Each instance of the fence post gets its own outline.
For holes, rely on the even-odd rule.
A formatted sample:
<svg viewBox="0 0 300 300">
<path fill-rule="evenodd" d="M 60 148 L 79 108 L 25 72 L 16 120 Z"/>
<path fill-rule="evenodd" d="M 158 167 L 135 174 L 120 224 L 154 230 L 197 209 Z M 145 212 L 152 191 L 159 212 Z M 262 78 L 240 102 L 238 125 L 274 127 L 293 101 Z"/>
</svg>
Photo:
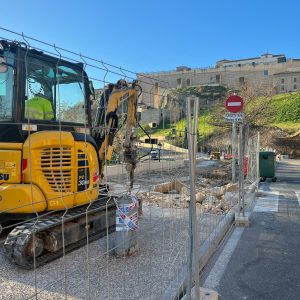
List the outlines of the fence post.
<svg viewBox="0 0 300 300">
<path fill-rule="evenodd" d="M 198 130 L 199 102 L 199 98 L 195 98 L 194 103 L 194 129 L 193 134 L 194 140 L 193 138 L 194 146 L 194 157 L 193 168 L 194 180 L 193 178 L 194 185 L 194 189 L 193 193 L 194 197 L 193 202 L 194 200 L 194 211 L 193 215 L 194 219 L 194 270 L 196 295 L 196 299 L 200 299 L 200 292 L 199 271 L 199 240 L 197 223 L 196 204 L 195 194 L 196 195 L 195 185 L 196 163 L 196 156 L 198 148 Z"/>
<path fill-rule="evenodd" d="M 192 286 L 193 276 L 194 274 L 196 294 L 196 299 L 200 299 L 199 280 L 199 274 L 197 265 L 199 260 L 196 260 L 198 243 L 197 242 L 197 223 L 196 216 L 195 193 L 195 167 L 196 163 L 195 144 L 195 133 L 194 131 L 197 126 L 198 120 L 196 120 L 196 116 L 198 119 L 198 112 L 194 111 L 194 128 L 192 127 L 191 108 L 191 100 L 188 96 L 186 104 L 187 111 L 188 143 L 188 148 L 190 168 L 190 191 L 189 214 L 189 241 L 188 266 L 189 270 L 187 288 L 187 299 L 190 300 L 191 298 L 191 290 Z M 196 99 L 197 104 L 194 104 L 194 110 L 198 109 L 198 102 Z M 193 266 L 193 261 L 194 263 L 194 269 Z"/>
</svg>

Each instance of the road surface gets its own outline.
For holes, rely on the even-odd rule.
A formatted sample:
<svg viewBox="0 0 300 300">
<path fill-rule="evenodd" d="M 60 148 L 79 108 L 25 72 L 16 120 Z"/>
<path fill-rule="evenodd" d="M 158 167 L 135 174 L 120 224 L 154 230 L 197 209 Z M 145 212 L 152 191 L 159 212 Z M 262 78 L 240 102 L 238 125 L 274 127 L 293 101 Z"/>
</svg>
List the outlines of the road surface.
<svg viewBox="0 0 300 300">
<path fill-rule="evenodd" d="M 279 180 L 275 183 L 268 181 L 261 184 L 254 208 L 250 218 L 251 226 L 247 228 L 235 228 L 215 259 L 210 271 L 201 280 L 203 286 L 216 290 L 219 294 L 221 299 L 227 300 L 244 299 L 262 300 L 267 299 L 300 299 L 300 257 L 299 253 L 300 245 L 300 160 L 283 160 L 278 164 L 276 176 Z"/>
</svg>

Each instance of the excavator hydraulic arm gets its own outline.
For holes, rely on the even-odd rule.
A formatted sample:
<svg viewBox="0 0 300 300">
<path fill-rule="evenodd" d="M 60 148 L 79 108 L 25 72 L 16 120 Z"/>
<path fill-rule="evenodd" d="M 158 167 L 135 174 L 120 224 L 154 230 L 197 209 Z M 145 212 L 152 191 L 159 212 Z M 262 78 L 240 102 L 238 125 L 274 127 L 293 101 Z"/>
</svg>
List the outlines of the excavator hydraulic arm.
<svg viewBox="0 0 300 300">
<path fill-rule="evenodd" d="M 130 192 L 133 186 L 134 170 L 136 166 L 136 162 L 137 158 L 135 142 L 136 138 L 135 133 L 135 129 L 137 126 L 137 101 L 140 88 L 136 82 L 128 83 L 121 79 L 116 85 L 109 85 L 102 95 L 97 112 L 96 119 L 94 125 L 93 134 L 99 148 L 100 169 L 100 173 L 103 178 L 104 166 L 106 161 L 111 159 L 113 151 L 113 141 L 116 133 L 119 129 L 119 117 L 117 113 L 119 107 L 122 111 L 126 110 L 125 119 L 125 130 L 123 147 L 124 151 L 124 160 L 129 177 L 129 181 L 128 192 Z"/>
</svg>

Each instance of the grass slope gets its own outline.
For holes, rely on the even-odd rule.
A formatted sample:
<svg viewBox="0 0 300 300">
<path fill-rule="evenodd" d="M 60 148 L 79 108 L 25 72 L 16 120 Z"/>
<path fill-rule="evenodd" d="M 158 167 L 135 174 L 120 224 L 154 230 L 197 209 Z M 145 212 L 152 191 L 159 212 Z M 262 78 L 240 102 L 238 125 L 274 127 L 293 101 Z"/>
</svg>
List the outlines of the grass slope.
<svg viewBox="0 0 300 300">
<path fill-rule="evenodd" d="M 199 118 L 198 126 L 199 130 L 201 127 L 200 133 L 200 137 L 204 136 L 202 135 L 208 136 L 214 133 L 219 130 L 218 126 L 214 125 L 213 118 L 213 112 L 209 111 L 201 111 Z M 186 118 L 184 118 L 174 124 L 164 124 L 165 129 L 161 123 L 158 128 L 150 130 L 152 131 L 151 136 L 155 137 L 158 136 L 170 136 L 171 134 L 172 129 L 176 129 L 176 135 L 179 135 L 184 136 L 186 125 Z"/>
<path fill-rule="evenodd" d="M 279 94 L 272 97 L 272 99 L 268 99 L 261 97 L 247 103 L 244 111 L 247 119 L 251 120 L 252 124 L 258 126 L 273 127 L 277 127 L 289 133 L 293 133 L 300 130 L 300 93 L 291 93 L 287 94 Z M 231 127 L 230 124 L 223 121 L 223 117 L 225 110 L 222 104 L 205 111 L 200 111 L 199 125 L 200 137 L 213 135 L 213 134 L 221 132 Z M 186 123 L 186 119 L 184 118 L 172 125 L 168 124 L 161 124 L 159 128 L 151 130 L 151 136 L 170 136 L 172 128 L 176 129 L 178 136 L 180 133 L 184 134 Z"/>
<path fill-rule="evenodd" d="M 293 93 L 291 94 L 280 94 L 273 97 L 271 104 L 271 108 L 274 112 L 273 116 L 270 121 L 270 125 L 278 127 L 290 133 L 300 130 L 300 93 Z"/>
</svg>

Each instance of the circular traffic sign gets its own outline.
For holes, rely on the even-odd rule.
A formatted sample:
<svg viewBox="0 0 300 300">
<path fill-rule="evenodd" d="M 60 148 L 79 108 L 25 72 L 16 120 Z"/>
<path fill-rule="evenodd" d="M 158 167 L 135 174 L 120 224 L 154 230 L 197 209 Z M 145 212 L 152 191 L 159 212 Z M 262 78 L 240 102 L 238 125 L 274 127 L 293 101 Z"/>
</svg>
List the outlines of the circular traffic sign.
<svg viewBox="0 0 300 300">
<path fill-rule="evenodd" d="M 243 108 L 243 100 L 240 96 L 234 95 L 232 96 L 231 96 L 226 100 L 225 105 L 226 109 L 231 112 L 234 113 L 240 112 Z"/>
</svg>

